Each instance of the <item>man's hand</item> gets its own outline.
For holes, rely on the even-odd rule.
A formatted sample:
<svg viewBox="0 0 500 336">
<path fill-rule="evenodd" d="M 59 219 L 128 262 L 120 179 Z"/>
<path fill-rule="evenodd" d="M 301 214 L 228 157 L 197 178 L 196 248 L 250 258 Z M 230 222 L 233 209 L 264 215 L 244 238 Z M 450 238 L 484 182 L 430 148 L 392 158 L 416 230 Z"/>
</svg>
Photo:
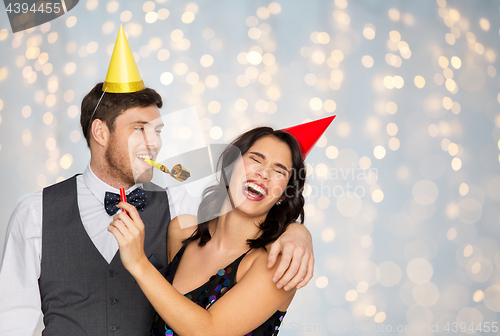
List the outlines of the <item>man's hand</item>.
<svg viewBox="0 0 500 336">
<path fill-rule="evenodd" d="M 273 281 L 277 283 L 278 288 L 284 287 L 285 291 L 295 287 L 299 289 L 305 286 L 313 276 L 314 264 L 314 259 L 312 241 L 312 237 L 308 229 L 303 224 L 291 223 L 286 230 L 272 245 L 268 257 L 268 268 L 272 268 L 275 264 L 279 254 L 282 253 L 281 261 L 273 277 Z"/>
</svg>

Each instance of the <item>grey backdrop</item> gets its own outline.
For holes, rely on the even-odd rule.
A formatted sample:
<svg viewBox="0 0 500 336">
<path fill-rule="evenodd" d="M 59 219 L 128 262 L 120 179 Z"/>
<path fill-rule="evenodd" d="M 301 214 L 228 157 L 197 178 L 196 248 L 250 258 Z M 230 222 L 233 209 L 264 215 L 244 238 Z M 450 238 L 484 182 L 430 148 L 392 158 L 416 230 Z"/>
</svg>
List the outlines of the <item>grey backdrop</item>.
<svg viewBox="0 0 500 336">
<path fill-rule="evenodd" d="M 465 324 L 469 335 L 497 320 L 500 309 L 500 255 L 498 243 L 500 228 L 500 141 L 499 85 L 498 77 L 499 1 L 378 1 L 374 0 L 296 1 L 107 1 L 89 0 L 80 2 L 72 11 L 46 25 L 12 35 L 5 10 L 0 11 L 0 166 L 2 189 L 0 208 L 0 245 L 2 249 L 8 220 L 17 202 L 25 195 L 84 170 L 90 157 L 79 129 L 79 104 L 93 85 L 104 80 L 119 24 L 123 23 L 146 85 L 157 89 L 165 99 L 164 113 L 195 106 L 208 142 L 229 142 L 239 133 L 263 124 L 281 128 L 337 113 L 337 118 L 308 158 L 306 222 L 314 237 L 316 268 L 312 283 L 298 292 L 282 325 L 281 335 L 327 335 L 335 333 L 372 335 L 385 333 L 439 335 L 459 334 Z"/>
</svg>

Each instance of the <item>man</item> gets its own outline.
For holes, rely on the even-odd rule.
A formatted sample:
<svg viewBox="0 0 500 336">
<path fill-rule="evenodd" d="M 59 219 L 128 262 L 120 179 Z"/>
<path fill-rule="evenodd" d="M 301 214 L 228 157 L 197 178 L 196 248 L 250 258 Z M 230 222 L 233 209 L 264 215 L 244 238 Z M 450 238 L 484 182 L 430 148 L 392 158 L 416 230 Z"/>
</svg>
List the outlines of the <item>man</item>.
<svg viewBox="0 0 500 336">
<path fill-rule="evenodd" d="M 45 335 L 143 335 L 148 335 L 154 313 L 153 309 L 131 276 L 121 264 L 116 240 L 107 228 L 117 210 L 114 206 L 119 187 L 127 189 L 128 201 L 138 207 L 146 227 L 145 252 L 152 264 L 163 273 L 167 265 L 166 250 L 166 230 L 171 218 L 168 193 L 148 183 L 152 176 L 152 168 L 144 162 L 145 158 L 155 159 L 161 146 L 159 134 L 162 127 L 159 110 L 162 106 L 162 99 L 155 91 L 144 86 L 121 27 L 105 82 L 97 84 L 82 101 L 81 126 L 91 152 L 91 161 L 84 173 L 47 188 L 26 198 L 18 204 L 9 222 L 0 274 L 0 336 L 32 336 L 41 308 L 44 315 Z M 274 245 L 270 255 L 270 268 L 274 263 L 278 253 L 283 250 L 282 262 L 274 277 L 281 278 L 278 286 L 304 286 L 312 276 L 312 248 L 308 231 L 300 225 L 294 225 Z"/>
</svg>

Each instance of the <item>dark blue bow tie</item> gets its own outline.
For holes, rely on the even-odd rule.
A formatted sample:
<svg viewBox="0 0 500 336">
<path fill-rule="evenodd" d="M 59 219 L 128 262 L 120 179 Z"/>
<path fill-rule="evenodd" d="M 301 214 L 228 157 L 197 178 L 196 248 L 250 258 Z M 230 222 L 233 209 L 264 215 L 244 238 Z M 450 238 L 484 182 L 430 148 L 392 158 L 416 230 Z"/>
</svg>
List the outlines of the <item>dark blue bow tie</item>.
<svg viewBox="0 0 500 336">
<path fill-rule="evenodd" d="M 142 188 L 137 188 L 130 193 L 130 194 L 126 196 L 127 202 L 135 206 L 138 211 L 143 211 L 145 206 L 147 197 L 145 192 Z M 105 197 L 104 203 L 105 209 L 109 216 L 113 216 L 119 209 L 116 204 L 120 203 L 120 195 L 115 193 L 110 192 L 106 192 Z"/>
</svg>

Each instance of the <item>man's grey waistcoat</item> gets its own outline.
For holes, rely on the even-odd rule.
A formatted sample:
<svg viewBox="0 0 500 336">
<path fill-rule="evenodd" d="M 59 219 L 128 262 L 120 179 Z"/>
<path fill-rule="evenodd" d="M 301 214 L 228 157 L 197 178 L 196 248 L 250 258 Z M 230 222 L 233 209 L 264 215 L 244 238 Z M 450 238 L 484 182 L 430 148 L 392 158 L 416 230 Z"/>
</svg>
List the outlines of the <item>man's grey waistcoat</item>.
<svg viewBox="0 0 500 336">
<path fill-rule="evenodd" d="M 124 267 L 117 252 L 109 265 L 91 241 L 82 223 L 78 210 L 76 176 L 43 189 L 43 220 L 41 273 L 39 283 L 45 327 L 43 336 L 78 336 L 82 335 L 95 336 L 139 336 L 148 335 L 154 315 L 154 310 L 134 279 Z M 166 234 L 170 216 L 166 191 L 156 186 L 148 185 L 147 190 L 147 203 L 140 215 L 145 224 L 145 255 L 164 273 L 167 265 L 166 246 Z"/>
</svg>

